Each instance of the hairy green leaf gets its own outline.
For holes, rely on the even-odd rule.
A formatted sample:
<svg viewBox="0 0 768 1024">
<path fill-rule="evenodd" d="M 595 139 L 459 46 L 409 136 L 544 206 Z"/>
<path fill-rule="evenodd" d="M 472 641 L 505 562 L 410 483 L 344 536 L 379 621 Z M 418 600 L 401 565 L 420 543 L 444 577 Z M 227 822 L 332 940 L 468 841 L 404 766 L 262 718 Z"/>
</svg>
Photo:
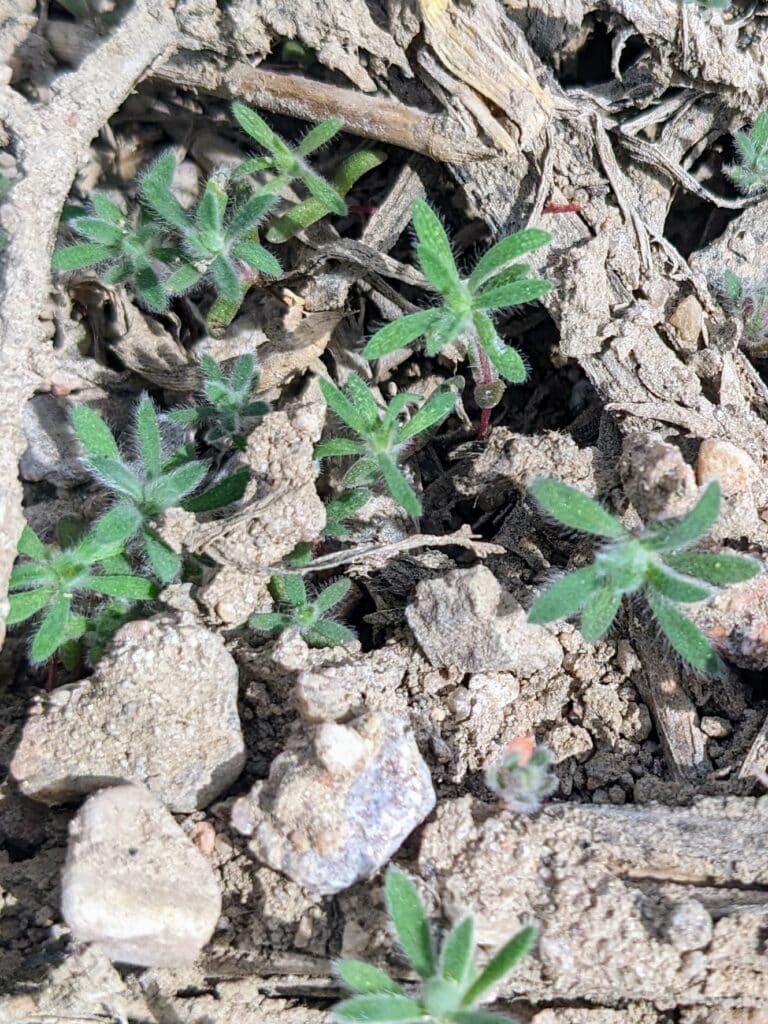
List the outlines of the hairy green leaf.
<svg viewBox="0 0 768 1024">
<path fill-rule="evenodd" d="M 528 953 L 535 943 L 537 934 L 536 929 L 531 926 L 526 926 L 503 946 L 491 959 L 479 976 L 466 992 L 462 1001 L 462 1007 L 471 1007 L 494 985 L 513 969 L 524 956 Z"/>
<path fill-rule="evenodd" d="M 433 281 L 436 288 L 443 293 L 459 285 L 459 275 L 456 267 L 450 242 L 441 222 L 433 210 L 423 199 L 417 198 L 412 205 L 412 222 L 418 238 L 417 255 L 426 276 L 431 277 L 433 270 L 436 275 Z"/>
<path fill-rule="evenodd" d="M 254 242 L 248 241 L 240 241 L 233 249 L 233 255 L 240 259 L 252 268 L 266 275 L 277 278 L 283 273 L 282 268 L 278 260 L 264 247 Z"/>
<path fill-rule="evenodd" d="M 402 444 L 444 421 L 454 409 L 458 396 L 458 392 L 437 390 L 422 407 L 398 431 L 396 439 L 398 445 Z"/>
<path fill-rule="evenodd" d="M 153 600 L 157 595 L 157 587 L 151 580 L 142 577 L 126 575 L 107 575 L 103 576 L 92 576 L 83 578 L 79 584 L 82 589 L 107 596 L 123 598 L 130 600 Z"/>
<path fill-rule="evenodd" d="M 474 920 L 470 917 L 465 917 L 453 927 L 444 940 L 440 954 L 439 963 L 440 974 L 444 979 L 455 982 L 458 986 L 464 986 L 471 975 L 473 966 L 474 946 Z"/>
<path fill-rule="evenodd" d="M 645 592 L 646 599 L 659 625 L 672 646 L 682 658 L 701 671 L 707 673 L 716 673 L 721 667 L 720 661 L 710 641 L 689 619 L 674 607 L 667 599 L 651 590 Z"/>
<path fill-rule="evenodd" d="M 285 613 L 256 613 L 251 616 L 248 621 L 248 625 L 253 629 L 260 632 L 271 632 L 284 629 L 290 625 L 291 621 L 290 617 Z"/>
<path fill-rule="evenodd" d="M 49 603 L 53 594 L 52 590 L 45 588 L 26 591 L 9 595 L 9 609 L 6 621 L 7 625 L 11 626 L 27 620 Z"/>
<path fill-rule="evenodd" d="M 45 545 L 29 526 L 25 525 L 19 540 L 17 548 L 19 554 L 25 555 L 31 558 L 40 559 L 47 559 L 47 549 Z"/>
<path fill-rule="evenodd" d="M 761 564 L 755 559 L 739 555 L 692 552 L 667 553 L 663 557 L 665 563 L 678 572 L 718 585 L 737 583 L 751 579 L 761 571 Z"/>
<path fill-rule="evenodd" d="M 650 533 L 653 545 L 658 550 L 671 551 L 691 545 L 708 533 L 718 518 L 720 507 L 721 491 L 718 481 L 712 481 L 707 486 L 691 511 L 679 519 L 659 521 L 653 524 Z"/>
<path fill-rule="evenodd" d="M 648 569 L 648 583 L 661 594 L 670 600 L 677 602 L 688 603 L 706 600 L 712 593 L 711 588 L 679 575 L 672 571 L 666 572 L 663 568 L 651 565 Z"/>
<path fill-rule="evenodd" d="M 391 322 L 378 330 L 369 340 L 362 353 L 365 358 L 372 360 L 380 358 L 388 353 L 404 347 L 419 337 L 424 335 L 439 315 L 439 311 L 431 309 L 407 315 Z"/>
<path fill-rule="evenodd" d="M 52 256 L 52 266 L 56 269 L 64 271 L 71 271 L 96 266 L 113 256 L 111 246 L 95 243 L 81 243 L 63 247 L 55 251 Z"/>
<path fill-rule="evenodd" d="M 371 994 L 354 996 L 335 1005 L 332 1011 L 335 1021 L 347 1024 L 415 1024 L 428 1020 L 418 1003 L 401 994 Z"/>
<path fill-rule="evenodd" d="M 116 460 L 120 460 L 120 453 L 113 434 L 101 416 L 87 406 L 81 405 L 75 405 L 71 412 L 71 420 L 73 428 L 87 454 L 91 456 L 103 456 Z"/>
<path fill-rule="evenodd" d="M 422 506 L 413 489 L 393 458 L 385 453 L 380 453 L 377 460 L 380 470 L 390 494 L 399 505 L 405 510 L 408 515 L 418 518 L 422 512 Z"/>
<path fill-rule="evenodd" d="M 157 415 L 154 404 L 148 396 L 143 395 L 137 405 L 135 417 L 136 433 L 139 445 L 139 449 L 146 473 L 151 478 L 157 477 L 161 471 L 161 439 Z"/>
<path fill-rule="evenodd" d="M 595 592 L 585 603 L 581 615 L 580 629 L 585 640 L 590 643 L 595 643 L 607 632 L 615 618 L 621 603 L 622 595 L 620 591 L 615 591 L 608 586 Z"/>
<path fill-rule="evenodd" d="M 329 620 L 318 620 L 305 630 L 303 636 L 309 647 L 318 648 L 343 645 L 355 639 L 355 635 L 353 631 L 342 624 Z"/>
<path fill-rule="evenodd" d="M 596 501 L 574 488 L 557 480 L 543 479 L 534 482 L 530 488 L 530 492 L 541 508 L 554 519 L 567 526 L 580 531 L 599 536 L 614 539 L 624 538 L 628 534 L 622 525 Z"/>
<path fill-rule="evenodd" d="M 342 216 L 347 213 L 347 206 L 345 201 L 335 188 L 319 175 L 311 172 L 305 172 L 300 176 L 310 194 L 324 204 L 328 210 Z"/>
<path fill-rule="evenodd" d="M 533 279 L 524 279 L 494 288 L 492 281 L 490 287 L 476 295 L 474 301 L 474 308 L 478 310 L 489 310 L 508 307 L 533 301 L 539 298 L 551 290 L 551 283 L 546 281 Z"/>
<path fill-rule="evenodd" d="M 181 570 L 181 558 L 148 528 L 141 531 L 141 538 L 151 569 L 162 583 L 169 583 L 178 576 Z"/>
<path fill-rule="evenodd" d="M 139 188 L 140 195 L 145 204 L 158 215 L 161 219 L 184 235 L 191 226 L 189 216 L 173 194 L 171 188 L 176 168 L 176 159 L 172 150 L 168 150 L 160 156 L 141 178 Z"/>
<path fill-rule="evenodd" d="M 365 450 L 361 444 L 350 439 L 340 438 L 336 438 L 318 443 L 315 447 L 313 455 L 316 460 L 332 457 L 341 457 L 360 454 Z"/>
<path fill-rule="evenodd" d="M 581 609 L 599 585 L 596 567 L 592 565 L 567 574 L 550 584 L 534 602 L 528 613 L 528 622 L 542 624 L 559 619 L 564 619 Z"/>
<path fill-rule="evenodd" d="M 526 253 L 540 248 L 551 240 L 551 235 L 546 231 L 534 228 L 521 231 L 502 239 L 488 250 L 476 265 L 468 280 L 469 290 L 476 292 L 481 289 L 490 278 L 494 278 L 510 264 Z"/>
<path fill-rule="evenodd" d="M 232 112 L 235 118 L 245 132 L 261 145 L 265 149 L 271 152 L 276 149 L 276 138 L 275 134 L 265 121 L 251 108 L 240 102 L 235 102 L 232 106 Z"/>
<path fill-rule="evenodd" d="M 330 381 L 320 377 L 318 381 L 320 389 L 327 404 L 336 414 L 339 418 L 360 435 L 365 435 L 368 431 L 368 423 L 345 394 Z"/>
<path fill-rule="evenodd" d="M 353 992 L 360 994 L 402 994 L 402 988 L 383 971 L 378 968 L 358 960 L 346 959 L 335 962 L 335 972 L 342 982 Z"/>
<path fill-rule="evenodd" d="M 188 511 L 196 513 L 202 513 L 226 507 L 242 499 L 250 479 L 250 470 L 246 467 L 242 467 L 230 475 L 208 488 L 200 494 L 185 500 L 181 507 Z"/>
<path fill-rule="evenodd" d="M 342 130 L 343 122 L 339 117 L 329 117 L 316 125 L 308 131 L 296 148 L 296 153 L 301 156 L 307 156 L 326 144 Z"/>
<path fill-rule="evenodd" d="M 385 894 L 387 909 L 402 948 L 419 976 L 426 980 L 436 973 L 435 955 L 430 928 L 419 892 L 415 884 L 406 874 L 394 867 L 390 867 L 386 873 L 385 884 Z"/>
<path fill-rule="evenodd" d="M 318 613 L 323 614 L 327 612 L 340 602 L 348 592 L 351 586 L 351 581 L 344 578 L 336 581 L 323 589 L 318 595 L 314 602 L 314 607 Z"/>
<path fill-rule="evenodd" d="M 70 596 L 65 594 L 60 594 L 55 597 L 40 624 L 34 636 L 30 647 L 29 660 L 33 665 L 45 662 L 54 654 L 65 638 L 65 629 L 70 607 Z"/>
</svg>

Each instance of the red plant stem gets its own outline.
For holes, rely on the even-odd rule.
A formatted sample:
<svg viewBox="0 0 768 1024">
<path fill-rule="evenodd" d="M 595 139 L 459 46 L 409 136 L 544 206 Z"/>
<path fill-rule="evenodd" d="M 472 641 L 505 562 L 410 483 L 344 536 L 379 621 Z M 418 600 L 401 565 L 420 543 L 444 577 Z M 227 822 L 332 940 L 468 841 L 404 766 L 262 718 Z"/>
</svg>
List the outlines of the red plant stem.
<svg viewBox="0 0 768 1024">
<path fill-rule="evenodd" d="M 577 213 L 581 212 L 581 206 L 577 203 L 570 203 L 560 204 L 547 202 L 543 205 L 542 212 L 546 214 Z"/>
<path fill-rule="evenodd" d="M 487 434 L 490 425 L 491 411 L 491 407 L 482 408 L 480 418 L 477 429 L 477 440 L 484 440 Z"/>
</svg>

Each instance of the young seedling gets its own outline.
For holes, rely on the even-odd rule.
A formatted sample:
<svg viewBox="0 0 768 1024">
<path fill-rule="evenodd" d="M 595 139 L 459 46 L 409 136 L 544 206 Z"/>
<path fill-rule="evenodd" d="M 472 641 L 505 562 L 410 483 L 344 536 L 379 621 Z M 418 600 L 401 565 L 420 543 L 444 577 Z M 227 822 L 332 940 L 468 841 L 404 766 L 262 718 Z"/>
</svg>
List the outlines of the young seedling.
<svg viewBox="0 0 768 1024">
<path fill-rule="evenodd" d="M 730 309 L 740 317 L 743 323 L 743 336 L 752 355 L 763 355 L 768 349 L 768 279 L 757 282 L 745 281 L 730 270 L 726 270 L 723 277 L 722 289 Z"/>
<path fill-rule="evenodd" d="M 310 194 L 322 203 L 326 211 L 342 215 L 347 213 L 346 203 L 338 191 L 310 167 L 306 158 L 334 138 L 342 128 L 342 121 L 334 117 L 328 118 L 312 128 L 295 148 L 291 148 L 254 110 L 239 102 L 235 102 L 232 107 L 233 115 L 245 132 L 267 151 L 268 155 L 247 160 L 236 169 L 235 173 L 238 177 L 265 171 L 274 172 L 275 176 L 265 188 L 275 195 L 286 185 L 298 180 L 302 182 Z"/>
<path fill-rule="evenodd" d="M 532 623 L 545 623 L 581 612 L 581 633 L 588 642 L 596 642 L 610 627 L 625 595 L 641 593 L 671 645 L 684 660 L 704 672 L 716 672 L 721 664 L 708 639 L 675 605 L 708 600 L 716 586 L 746 581 L 759 573 L 759 564 L 751 558 L 729 554 L 691 552 L 687 550 L 707 534 L 719 516 L 721 492 L 716 481 L 708 485 L 692 510 L 683 517 L 658 520 L 635 536 L 593 499 L 556 480 L 541 480 L 533 484 L 530 492 L 544 511 L 563 525 L 606 539 L 608 543 L 597 551 L 593 564 L 565 575 L 549 586 L 532 605 L 528 618 Z"/>
<path fill-rule="evenodd" d="M 380 969 L 358 960 L 341 960 L 334 965 L 339 978 L 353 995 L 334 1006 L 331 1012 L 336 1024 L 361 1024 L 365 1022 L 412 1024 L 513 1024 L 512 1018 L 478 1009 L 478 1005 L 492 987 L 511 971 L 530 950 L 536 938 L 536 929 L 526 926 L 497 952 L 481 972 L 475 965 L 474 920 L 466 916 L 447 933 L 438 954 L 434 946 L 431 930 L 418 890 L 412 880 L 397 868 L 389 867 L 385 882 L 386 904 L 399 944 L 420 980 L 418 991 L 410 993 Z"/>
<path fill-rule="evenodd" d="M 242 297 L 242 281 L 254 272 L 277 278 L 283 270 L 273 255 L 255 240 L 256 230 L 276 201 L 277 195 L 266 190 L 251 194 L 228 212 L 229 198 L 225 188 L 215 176 L 207 181 L 203 194 L 194 212 L 186 211 L 173 194 L 171 187 L 177 163 L 171 150 L 159 157 L 141 180 L 140 193 L 142 200 L 164 223 L 177 232 L 188 261 L 176 269 L 163 284 L 168 293 L 184 293 L 193 287 L 204 277 L 210 276 L 218 294 L 230 301 L 239 303 Z"/>
<path fill-rule="evenodd" d="M 105 195 L 97 192 L 92 195 L 88 215 L 70 217 L 68 223 L 73 231 L 87 241 L 62 247 L 55 251 L 52 258 L 53 267 L 65 272 L 86 268 L 100 268 L 99 278 L 104 284 L 112 286 L 131 281 L 140 301 L 151 310 L 162 311 L 168 307 L 168 299 L 156 268 L 158 261 L 169 262 L 181 254 L 170 246 L 165 230 L 141 211 L 135 225 L 128 219 L 119 206 Z"/>
<path fill-rule="evenodd" d="M 550 240 L 550 235 L 541 229 L 527 229 L 502 239 L 483 256 L 467 278 L 462 278 L 455 263 L 449 239 L 439 219 L 427 203 L 418 198 L 412 205 L 412 218 L 418 241 L 416 252 L 419 264 L 425 276 L 441 297 L 442 305 L 402 317 L 386 325 L 373 335 L 363 350 L 365 357 L 373 361 L 424 336 L 427 354 L 436 355 L 447 345 L 462 338 L 466 341 L 469 360 L 480 395 L 480 406 L 488 409 L 499 402 L 504 388 L 490 388 L 500 377 L 511 383 L 523 383 L 528 373 L 518 351 L 504 344 L 498 336 L 491 315 L 496 310 L 530 302 L 546 294 L 552 286 L 548 281 L 529 278 L 530 268 L 527 264 L 515 262 L 524 254 L 540 248 Z"/>
<path fill-rule="evenodd" d="M 302 576 L 292 574 L 271 578 L 270 589 L 276 604 L 284 610 L 268 613 L 256 613 L 247 621 L 250 627 L 260 632 L 277 634 L 290 627 L 297 627 L 308 646 L 318 648 L 342 645 L 356 638 L 354 632 L 346 626 L 325 617 L 345 596 L 351 585 L 348 579 L 340 579 L 321 590 L 314 600 L 310 600 Z"/>
<path fill-rule="evenodd" d="M 203 438 L 209 444 L 227 437 L 238 450 L 246 450 L 246 433 L 253 422 L 270 410 L 268 404 L 254 397 L 261 376 L 254 355 L 248 353 L 239 356 L 228 376 L 220 365 L 209 354 L 204 354 L 200 359 L 203 376 L 203 394 L 208 404 L 168 412 L 168 419 L 175 422 L 196 424 L 206 422 L 211 424 Z"/>
<path fill-rule="evenodd" d="M 408 405 L 419 404 L 420 396 L 402 392 L 392 398 L 385 412 L 381 412 L 371 391 L 357 374 L 350 373 L 347 380 L 347 394 L 322 377 L 318 383 L 328 405 L 360 439 L 335 438 L 320 442 L 315 449 L 315 457 L 319 459 L 338 456 L 358 456 L 357 460 L 344 476 L 344 486 L 350 488 L 366 488 L 382 477 L 391 496 L 408 514 L 416 517 L 421 514 L 421 503 L 397 464 L 408 442 L 443 422 L 453 409 L 459 393 L 451 389 L 437 390 L 406 423 L 400 422 Z"/>
<path fill-rule="evenodd" d="M 85 463 L 96 478 L 114 494 L 126 522 L 130 524 L 129 536 L 138 535 L 151 569 L 160 581 L 168 583 L 180 573 L 181 558 L 156 533 L 151 524 L 170 508 L 180 507 L 193 512 L 206 512 L 227 506 L 242 497 L 248 481 L 248 470 L 242 469 L 197 495 L 189 497 L 200 485 L 208 470 L 208 463 L 192 458 L 187 447 L 182 446 L 168 455 L 164 453 L 157 412 L 151 400 L 145 394 L 136 406 L 133 428 L 134 437 L 127 450 L 136 450 L 137 459 L 131 462 L 122 454 L 113 434 L 101 416 L 86 406 L 75 406 L 71 415 L 73 427 L 85 451 Z"/>
<path fill-rule="evenodd" d="M 725 168 L 725 172 L 742 192 L 749 193 L 768 187 L 768 112 L 762 112 L 756 118 L 750 131 L 736 131 L 732 136 L 738 152 L 740 163 Z"/>
<path fill-rule="evenodd" d="M 499 760 L 488 767 L 485 777 L 486 784 L 509 809 L 518 813 L 533 813 L 539 810 L 543 801 L 557 789 L 558 781 L 552 770 L 552 753 L 546 745 L 537 745 L 533 736 L 522 736 L 508 744 Z"/>
<path fill-rule="evenodd" d="M 26 621 L 42 613 L 31 642 L 29 655 L 32 665 L 45 662 L 61 649 L 74 642 L 86 631 L 88 621 L 86 617 L 73 611 L 73 603 L 85 597 L 99 595 L 128 600 L 152 600 L 156 595 L 156 587 L 150 580 L 130 574 L 130 567 L 121 564 L 119 573 L 109 562 L 119 558 L 133 531 L 131 516 L 123 508 L 116 508 L 105 514 L 86 535 L 71 545 L 44 544 L 31 528 L 26 526 L 19 541 L 18 552 L 22 559 L 11 573 L 8 624 L 12 625 Z"/>
</svg>

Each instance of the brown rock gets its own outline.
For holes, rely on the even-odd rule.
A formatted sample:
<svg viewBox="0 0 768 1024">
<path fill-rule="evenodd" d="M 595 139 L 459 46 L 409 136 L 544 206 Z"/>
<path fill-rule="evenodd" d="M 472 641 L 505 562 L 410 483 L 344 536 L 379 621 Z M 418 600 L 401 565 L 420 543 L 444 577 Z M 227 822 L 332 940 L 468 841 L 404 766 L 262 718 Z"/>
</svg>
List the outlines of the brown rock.
<svg viewBox="0 0 768 1024">
<path fill-rule="evenodd" d="M 702 441 L 698 453 L 696 469 L 697 482 L 702 485 L 712 480 L 718 480 L 724 495 L 732 495 L 748 490 L 756 479 L 759 471 L 755 463 L 747 453 L 736 445 L 726 440 L 710 438 Z"/>
</svg>

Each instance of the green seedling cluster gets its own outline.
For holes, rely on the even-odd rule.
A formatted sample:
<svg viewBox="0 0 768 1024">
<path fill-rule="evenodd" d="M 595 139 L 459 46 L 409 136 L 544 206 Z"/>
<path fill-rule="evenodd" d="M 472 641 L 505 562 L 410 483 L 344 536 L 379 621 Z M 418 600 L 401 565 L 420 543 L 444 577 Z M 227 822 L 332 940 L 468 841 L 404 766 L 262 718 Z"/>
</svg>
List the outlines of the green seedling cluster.
<svg viewBox="0 0 768 1024">
<path fill-rule="evenodd" d="M 86 241 L 58 249 L 53 255 L 52 264 L 57 270 L 70 271 L 97 266 L 101 267 L 101 281 L 111 286 L 130 281 L 141 301 L 152 310 L 161 311 L 167 308 L 167 295 L 156 268 L 159 260 L 175 261 L 180 258 L 180 252 L 171 246 L 168 236 L 143 210 L 139 211 L 135 225 L 130 221 L 117 204 L 104 194 L 96 192 L 91 196 L 89 212 L 68 218 L 69 228 Z"/>
<path fill-rule="evenodd" d="M 251 628 L 260 632 L 276 635 L 289 628 L 297 628 L 309 647 L 320 648 L 340 645 L 355 639 L 355 634 L 351 629 L 327 617 L 334 607 L 342 601 L 351 586 L 350 580 L 340 579 L 321 590 L 313 600 L 309 597 L 303 577 L 296 574 L 272 577 L 270 584 L 270 591 L 276 603 L 281 610 L 269 613 L 257 613 L 251 616 L 248 623 Z"/>
<path fill-rule="evenodd" d="M 394 396 L 384 411 L 380 409 L 374 394 L 357 374 L 349 373 L 345 393 L 332 383 L 321 378 L 319 384 L 327 404 L 358 438 L 332 438 L 319 443 L 314 450 L 316 459 L 332 457 L 354 457 L 355 461 L 343 478 L 344 487 L 350 489 L 367 488 L 381 478 L 394 500 L 411 516 L 421 515 L 421 505 L 414 491 L 399 467 L 399 463 L 407 443 L 442 423 L 452 411 L 459 393 L 449 388 L 437 390 L 407 422 L 402 422 L 407 406 L 421 403 L 420 396 L 404 392 Z"/>
<path fill-rule="evenodd" d="M 210 424 L 204 436 L 206 443 L 214 443 L 226 438 L 238 449 L 245 450 L 248 430 L 269 410 L 268 404 L 254 398 L 261 376 L 254 356 L 248 352 L 238 358 L 228 375 L 211 355 L 204 354 L 200 360 L 203 377 L 202 394 L 208 404 L 172 410 L 168 414 L 168 419 L 174 422 L 198 425 L 202 423 Z"/>
<path fill-rule="evenodd" d="M 450 343 L 464 339 L 474 377 L 482 392 L 481 405 L 488 403 L 489 386 L 500 378 L 511 383 L 523 383 L 528 373 L 518 350 L 504 344 L 498 335 L 492 317 L 494 311 L 530 302 L 543 296 L 552 288 L 549 282 L 529 277 L 531 267 L 517 261 L 525 254 L 540 248 L 550 240 L 549 233 L 539 229 L 524 230 L 500 240 L 480 260 L 467 278 L 462 278 L 456 265 L 449 239 L 438 217 L 425 201 L 418 199 L 413 202 L 412 217 L 417 239 L 416 256 L 422 271 L 442 300 L 441 305 L 404 316 L 384 326 L 371 337 L 363 353 L 369 360 L 377 359 L 423 337 L 427 354 L 436 355 Z M 501 388 L 491 400 L 492 405 L 500 400 Z"/>
<path fill-rule="evenodd" d="M 762 112 L 756 118 L 750 131 L 738 131 L 733 134 L 734 143 L 738 151 L 739 163 L 725 168 L 725 172 L 743 193 L 750 193 L 768 188 L 768 112 Z"/>
<path fill-rule="evenodd" d="M 176 170 L 175 156 L 169 150 L 154 163 L 141 180 L 140 193 L 143 201 L 167 228 L 176 230 L 185 258 L 164 282 L 165 291 L 172 294 L 181 294 L 195 287 L 204 278 L 210 280 L 217 294 L 230 301 L 239 302 L 242 296 L 241 285 L 244 276 L 253 271 L 271 277 L 278 277 L 282 272 L 281 265 L 271 253 L 256 241 L 258 228 L 278 199 L 277 195 L 264 190 L 252 194 L 239 202 L 233 203 L 226 190 L 226 174 L 210 178 L 194 211 L 186 211 L 173 194 L 172 185 Z"/>
<path fill-rule="evenodd" d="M 558 785 L 558 781 L 552 769 L 553 756 L 551 751 L 546 745 L 537 745 L 532 736 L 523 736 L 508 744 L 499 761 L 489 765 L 485 775 L 486 785 L 510 810 L 519 813 L 532 813 L 537 811 L 545 799 L 554 793 Z"/>
<path fill-rule="evenodd" d="M 111 430 L 99 414 L 85 406 L 76 406 L 72 413 L 72 425 L 83 447 L 85 464 L 91 472 L 114 496 L 127 527 L 126 540 L 137 536 L 152 573 L 162 582 L 169 582 L 177 577 L 181 568 L 181 558 L 157 534 L 153 524 L 167 510 L 178 507 L 194 512 L 207 512 L 225 507 L 242 498 L 248 479 L 247 470 L 239 471 L 194 496 L 210 468 L 205 461 L 195 459 L 188 446 L 182 446 L 165 455 L 157 412 L 151 400 L 144 395 L 136 405 L 131 449 L 136 451 L 136 459 L 130 459 L 123 454 Z"/>
<path fill-rule="evenodd" d="M 133 531 L 133 522 L 129 511 L 118 507 L 107 513 L 82 537 L 68 537 L 60 530 L 60 544 L 45 545 L 29 526 L 24 529 L 17 548 L 21 558 L 12 571 L 10 582 L 10 608 L 7 621 L 10 626 L 36 618 L 29 651 L 30 663 L 37 664 L 45 662 L 60 650 L 68 664 L 78 659 L 78 640 L 93 626 L 93 618 L 84 613 L 94 594 L 122 600 L 116 603 L 150 600 L 156 596 L 156 587 L 150 580 L 133 574 L 123 555 L 124 548 Z"/>
<path fill-rule="evenodd" d="M 347 157 L 337 170 L 333 185 L 313 171 L 306 158 L 340 132 L 341 122 L 332 118 L 312 128 L 295 149 L 275 134 L 257 113 L 241 103 L 232 105 L 235 119 L 270 155 L 245 161 L 233 172 L 219 168 L 205 183 L 200 200 L 192 211 L 185 209 L 173 193 L 173 181 L 177 168 L 173 151 L 164 152 L 138 181 L 138 210 L 128 216 L 102 192 L 92 195 L 89 211 L 76 211 L 67 218 L 70 229 L 84 241 L 59 248 L 53 255 L 53 267 L 65 271 L 98 267 L 102 282 L 111 286 L 130 282 L 142 304 L 154 312 L 167 311 L 170 299 L 206 284 L 214 294 L 207 316 L 209 330 L 214 334 L 232 321 L 252 284 L 282 275 L 281 263 L 258 239 L 263 231 L 271 243 L 282 243 L 328 214 L 346 213 L 344 196 L 363 175 L 383 162 L 382 153 L 364 149 Z M 295 181 L 302 181 L 310 196 L 278 212 L 282 190 Z M 258 171 L 266 180 L 253 189 L 244 179 Z"/>
<path fill-rule="evenodd" d="M 420 980 L 417 992 L 409 992 L 381 969 L 357 960 L 340 960 L 335 966 L 339 978 L 353 995 L 332 1007 L 332 1019 L 339 1024 L 362 1024 L 366 1022 L 410 1024 L 514 1024 L 508 1016 L 481 1010 L 478 1005 L 488 994 L 489 990 L 506 976 L 530 950 L 537 934 L 532 926 L 525 927 L 499 950 L 481 972 L 475 965 L 474 920 L 466 916 L 447 933 L 438 952 L 435 947 L 429 922 L 417 888 L 410 878 L 398 869 L 390 866 L 386 876 L 385 889 L 387 909 L 401 948 Z"/>
<path fill-rule="evenodd" d="M 711 597 L 716 587 L 752 579 L 759 571 L 759 563 L 741 555 L 688 551 L 710 531 L 719 516 L 721 493 L 716 481 L 708 485 L 694 507 L 686 516 L 655 521 L 639 534 L 632 534 L 595 500 L 556 480 L 540 480 L 532 485 L 531 494 L 546 513 L 563 525 L 605 539 L 608 543 L 597 552 L 593 564 L 565 575 L 547 588 L 534 603 L 529 612 L 529 622 L 544 623 L 581 613 L 581 633 L 588 642 L 595 642 L 609 630 L 624 596 L 641 593 L 664 634 L 679 656 L 703 672 L 717 672 L 720 662 L 708 638 L 677 608 L 677 604 L 699 602 Z"/>
</svg>

